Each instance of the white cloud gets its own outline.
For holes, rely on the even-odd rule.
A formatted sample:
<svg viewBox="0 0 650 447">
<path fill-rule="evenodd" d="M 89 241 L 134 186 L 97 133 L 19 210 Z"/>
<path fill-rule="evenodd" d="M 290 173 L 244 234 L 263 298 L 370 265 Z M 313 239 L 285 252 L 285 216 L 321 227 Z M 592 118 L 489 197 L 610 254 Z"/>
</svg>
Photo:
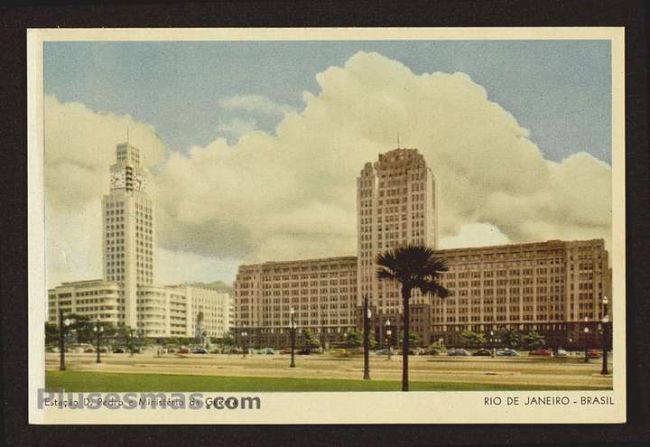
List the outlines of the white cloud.
<svg viewBox="0 0 650 447">
<path fill-rule="evenodd" d="M 578 153 L 559 163 L 546 160 L 510 112 L 488 99 L 486 91 L 463 73 L 414 75 L 405 65 L 374 53 L 357 53 L 342 67 L 331 67 L 316 77 L 322 91 L 316 95 L 304 93 L 305 109 L 300 113 L 286 114 L 273 134 L 246 129 L 233 146 L 219 137 L 205 147 L 195 147 L 187 154 L 171 153 L 152 180 L 155 185 L 160 246 L 170 252 L 192 253 L 207 258 L 248 262 L 345 255 L 356 253 L 356 179 L 365 162 L 377 160 L 378 154 L 393 149 L 396 134 L 400 134 L 403 147 L 418 147 L 436 176 L 439 194 L 440 237 L 447 245 L 459 241 L 480 244 L 535 241 L 553 239 L 603 238 L 608 242 L 611 236 L 611 167 L 585 153 Z M 100 131 L 128 118 L 90 112 L 78 105 L 59 104 L 53 98 L 46 105 L 57 118 L 46 122 L 46 134 L 61 136 L 57 139 L 46 138 L 48 162 L 57 161 L 47 172 L 51 175 L 64 160 L 68 164 L 59 180 L 46 182 L 53 208 L 82 206 L 106 190 L 105 181 L 116 143 L 123 139 L 123 125 L 114 132 Z M 155 155 L 161 151 L 153 129 L 141 124 L 142 146 L 153 145 Z M 257 101 L 230 100 L 226 105 L 234 109 L 253 110 Z M 160 272 L 169 271 L 184 257 L 166 256 Z M 193 267 L 208 273 L 213 266 L 196 262 Z M 54 238 L 66 229 L 59 226 L 51 233 Z M 72 139 L 74 150 L 65 151 Z M 102 146 L 100 158 L 95 148 Z M 58 128 L 65 122 L 65 132 Z"/>
<path fill-rule="evenodd" d="M 54 96 L 46 95 L 44 100 L 45 142 L 45 184 L 48 203 L 54 207 L 74 210 L 90 201 L 97 200 L 108 189 L 108 167 L 115 162 L 115 145 L 125 141 L 128 133 L 130 142 L 142 149 L 143 164 L 148 167 L 154 166 L 163 161 L 165 154 L 165 146 L 153 127 L 136 120 L 129 116 L 122 116 L 110 113 L 92 111 L 82 104 L 73 102 L 61 103 Z"/>
<path fill-rule="evenodd" d="M 439 248 L 445 249 L 471 247 L 500 245 L 507 244 L 511 242 L 508 237 L 501 232 L 497 227 L 491 224 L 481 223 L 466 224 L 461 226 L 459 231 L 456 235 L 442 239 L 439 243 Z"/>
<path fill-rule="evenodd" d="M 251 132 L 256 129 L 257 125 L 256 121 L 252 119 L 234 118 L 227 122 L 222 122 L 217 125 L 217 132 L 230 138 L 235 141 L 238 141 L 241 136 L 247 133 Z"/>
<path fill-rule="evenodd" d="M 237 270 L 237 266 L 240 262 L 234 259 L 217 259 L 212 256 L 205 256 L 179 251 L 173 251 L 159 248 L 156 252 L 156 276 L 161 279 L 161 283 L 168 285 L 179 284 L 185 282 L 209 282 L 213 281 L 217 278 L 234 278 Z"/>
<path fill-rule="evenodd" d="M 237 95 L 220 99 L 219 106 L 224 109 L 242 111 L 272 115 L 283 115 L 292 112 L 294 109 L 289 105 L 278 103 L 263 95 Z"/>
<path fill-rule="evenodd" d="M 73 281 L 91 279 L 97 279 L 102 277 L 102 257 L 101 208 L 101 198 L 95 198 L 84 203 L 80 203 L 74 210 L 54 209 L 50 206 L 46 206 L 45 224 L 47 233 L 46 240 L 46 282 L 49 287 L 53 287 L 65 281 Z"/>
</svg>

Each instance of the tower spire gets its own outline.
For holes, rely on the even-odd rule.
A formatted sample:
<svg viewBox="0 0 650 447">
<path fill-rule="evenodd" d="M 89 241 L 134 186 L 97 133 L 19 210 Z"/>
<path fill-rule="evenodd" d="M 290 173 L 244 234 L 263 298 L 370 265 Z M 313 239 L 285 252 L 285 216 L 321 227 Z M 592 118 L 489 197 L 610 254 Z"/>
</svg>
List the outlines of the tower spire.
<svg viewBox="0 0 650 447">
<path fill-rule="evenodd" d="M 127 125 L 126 132 L 126 142 L 128 145 L 129 141 L 129 128 Z"/>
<path fill-rule="evenodd" d="M 399 132 L 397 135 L 397 148 L 399 149 L 400 147 L 400 143 Z"/>
</svg>

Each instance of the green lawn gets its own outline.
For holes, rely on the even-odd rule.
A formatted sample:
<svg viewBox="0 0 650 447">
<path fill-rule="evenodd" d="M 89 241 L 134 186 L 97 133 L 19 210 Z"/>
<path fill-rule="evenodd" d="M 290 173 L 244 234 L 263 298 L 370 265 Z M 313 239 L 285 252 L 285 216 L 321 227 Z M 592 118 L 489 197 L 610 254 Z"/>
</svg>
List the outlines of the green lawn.
<svg viewBox="0 0 650 447">
<path fill-rule="evenodd" d="M 47 371 L 46 376 L 46 390 L 53 391 L 62 389 L 73 392 L 181 392 L 216 391 L 242 392 L 333 391 L 398 391 L 402 388 L 399 381 L 321 379 L 203 376 L 155 374 L 140 374 L 60 371 Z M 458 382 L 413 382 L 409 383 L 411 391 L 496 391 L 519 390 L 577 390 L 582 388 L 576 387 L 552 387 L 536 385 L 493 384 Z"/>
</svg>

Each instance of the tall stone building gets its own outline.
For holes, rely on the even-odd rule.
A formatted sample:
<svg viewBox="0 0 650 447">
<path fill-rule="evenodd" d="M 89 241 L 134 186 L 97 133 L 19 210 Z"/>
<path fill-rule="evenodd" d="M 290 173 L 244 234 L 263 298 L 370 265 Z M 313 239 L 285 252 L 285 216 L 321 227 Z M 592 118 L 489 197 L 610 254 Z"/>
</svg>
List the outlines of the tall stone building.
<svg viewBox="0 0 650 447">
<path fill-rule="evenodd" d="M 391 322 L 391 346 L 397 346 L 402 325 L 401 293 L 398 284 L 380 281 L 376 277 L 376 257 L 387 250 L 408 244 L 422 244 L 437 249 L 437 203 L 435 178 L 417 149 L 396 149 L 379 156 L 378 162 L 365 164 L 357 180 L 358 256 L 352 257 L 282 262 L 240 266 L 235 285 L 235 322 L 237 330 L 272 346 L 288 346 L 289 309 L 294 307 L 299 328 L 310 328 L 326 336 L 331 341 L 340 341 L 347 330 L 363 328 L 361 306 L 364 297 L 368 297 L 372 313 L 370 325 L 379 343 L 386 342 L 386 322 Z M 544 335 L 549 346 L 575 348 L 583 346 L 586 326 L 596 344 L 602 311 L 602 296 L 612 298 L 611 271 L 603 240 L 551 241 L 483 247 L 436 250 L 436 254 L 447 261 L 450 268 L 441 281 L 452 293 L 447 299 L 419 295 L 419 290 L 412 295 L 410 323 L 411 331 L 420 335 L 424 344 L 441 339 L 449 346 L 464 344 L 460 334 L 466 330 L 481 332 L 494 339 L 499 329 L 515 329 L 523 333 L 537 331 Z"/>
<path fill-rule="evenodd" d="M 399 148 L 379 155 L 378 161 L 366 163 L 357 180 L 358 274 L 359 291 L 357 295 L 358 323 L 361 327 L 361 307 L 364 297 L 368 298 L 370 307 L 374 311 L 373 324 L 382 326 L 383 322 L 390 321 L 399 326 L 402 312 L 402 302 L 399 284 L 377 280 L 376 257 L 385 251 L 409 244 L 422 244 L 436 249 L 438 228 L 437 213 L 436 182 L 432 170 L 427 166 L 423 156 L 415 149 Z M 426 333 L 430 326 L 428 322 L 430 315 L 429 297 L 422 297 L 416 289 L 412 295 L 411 325 L 413 332 Z M 383 340 L 382 330 L 379 326 L 377 330 Z"/>
<path fill-rule="evenodd" d="M 121 285 L 120 313 L 126 325 L 135 327 L 137 323 L 137 291 L 139 286 L 152 285 L 154 280 L 154 223 L 155 219 L 152 201 L 146 191 L 146 171 L 142 168 L 139 149 L 127 143 L 117 145 L 116 155 L 117 161 L 110 167 L 110 193 L 104 196 L 102 201 L 103 221 L 103 257 L 104 279 L 117 282 Z"/>
<path fill-rule="evenodd" d="M 377 255 L 390 249 L 409 244 L 422 244 L 436 249 L 437 243 L 437 211 L 435 178 L 431 170 L 427 167 L 423 156 L 415 149 L 396 149 L 379 156 L 379 160 L 373 164 L 369 162 L 364 166 L 357 180 L 358 274 L 359 292 L 357 298 L 357 305 L 361 305 L 364 295 L 369 298 L 370 305 L 382 313 L 395 314 L 401 313 L 401 295 L 397 285 L 379 281 L 376 274 L 377 266 L 375 262 Z M 413 304 L 421 304 L 423 300 L 417 293 L 413 298 Z"/>
<path fill-rule="evenodd" d="M 59 324 L 59 313 L 80 315 L 96 321 L 131 327 L 145 337 L 161 337 L 170 336 L 193 337 L 196 331 L 196 321 L 199 313 L 203 313 L 202 330 L 212 337 L 218 337 L 228 332 L 232 324 L 232 300 L 229 294 L 190 285 L 165 286 L 155 285 L 154 255 L 155 243 L 155 221 L 154 204 L 147 191 L 147 173 L 142 164 L 140 149 L 128 143 L 122 143 L 116 147 L 116 162 L 110 168 L 110 192 L 102 199 L 103 268 L 104 278 L 86 281 L 67 282 L 48 291 L 48 321 Z"/>
</svg>

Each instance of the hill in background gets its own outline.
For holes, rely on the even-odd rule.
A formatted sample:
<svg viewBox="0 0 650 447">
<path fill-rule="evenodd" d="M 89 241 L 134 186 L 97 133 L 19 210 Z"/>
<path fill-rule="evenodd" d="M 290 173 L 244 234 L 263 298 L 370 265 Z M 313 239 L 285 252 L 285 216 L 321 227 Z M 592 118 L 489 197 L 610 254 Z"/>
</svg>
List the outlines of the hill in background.
<svg viewBox="0 0 650 447">
<path fill-rule="evenodd" d="M 208 289 L 214 290 L 221 293 L 227 293 L 232 296 L 234 289 L 232 285 L 227 284 L 221 280 L 217 280 L 209 283 L 197 282 L 187 283 L 187 285 Z"/>
</svg>

